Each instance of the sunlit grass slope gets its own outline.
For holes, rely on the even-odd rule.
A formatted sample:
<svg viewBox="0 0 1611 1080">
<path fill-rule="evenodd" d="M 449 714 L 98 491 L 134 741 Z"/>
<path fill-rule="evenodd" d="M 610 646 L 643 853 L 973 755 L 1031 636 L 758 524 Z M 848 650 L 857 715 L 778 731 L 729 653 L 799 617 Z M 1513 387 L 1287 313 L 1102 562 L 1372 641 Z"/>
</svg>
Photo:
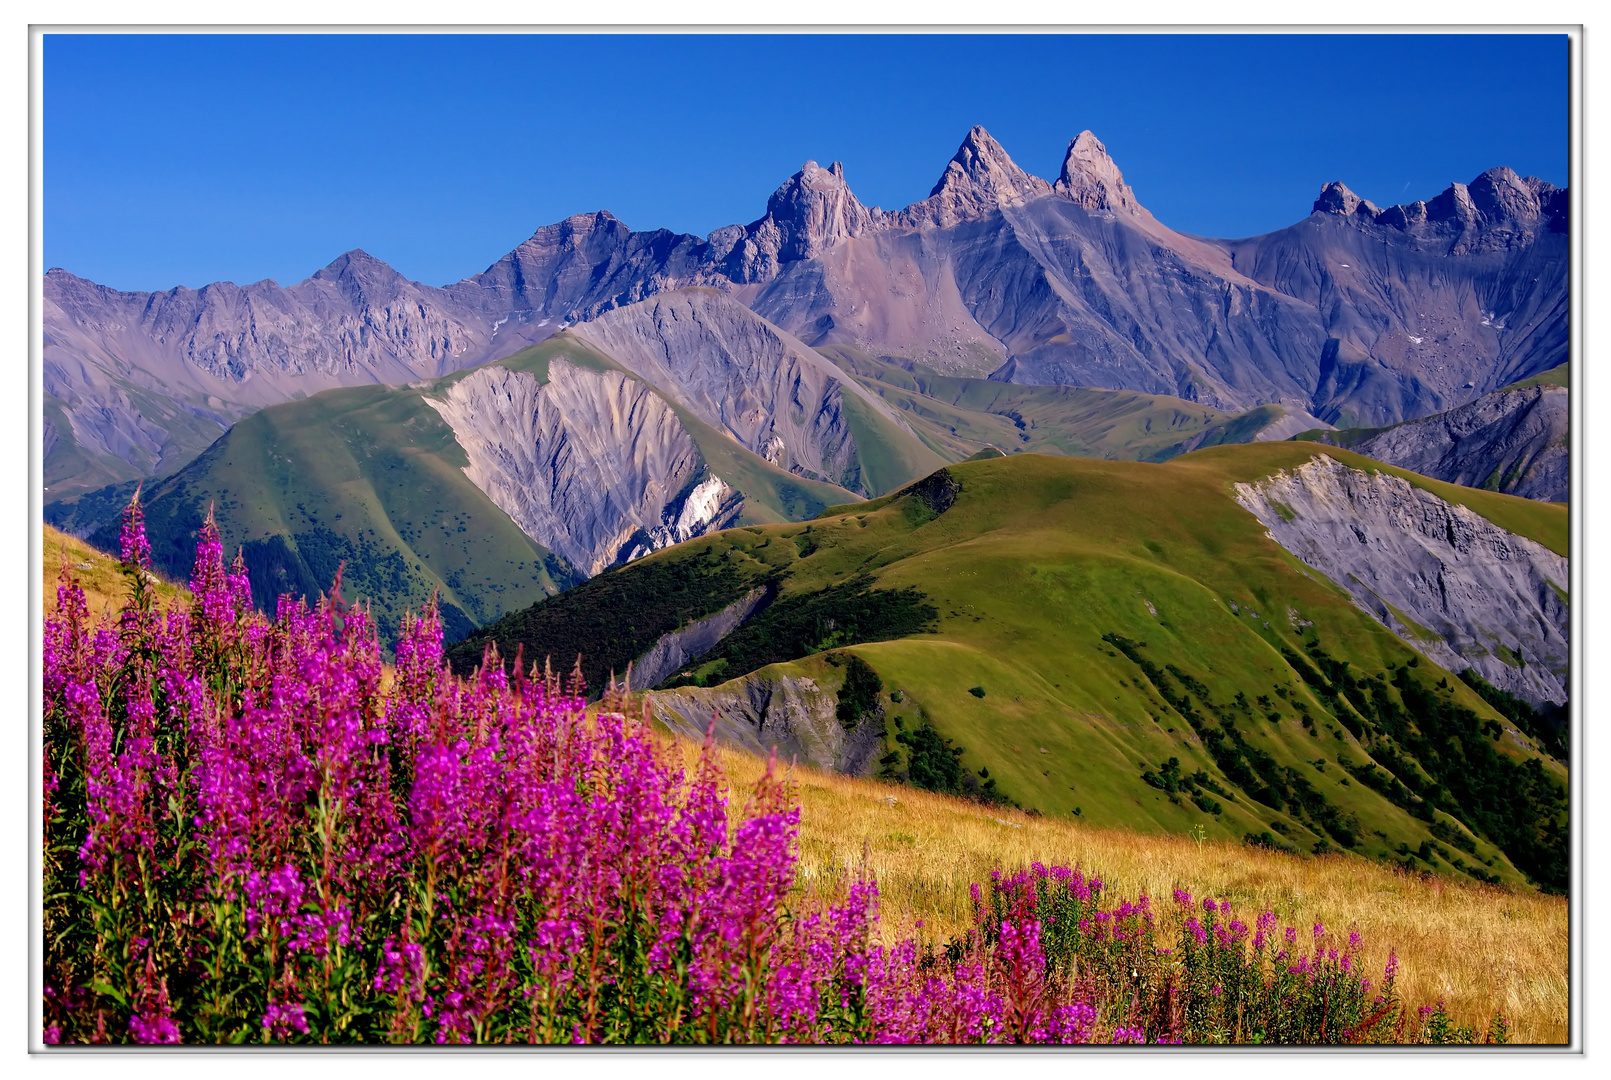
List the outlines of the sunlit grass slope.
<svg viewBox="0 0 1611 1080">
<path fill-rule="evenodd" d="M 57 586 L 63 567 L 71 572 L 83 589 L 90 617 L 98 618 L 104 613 L 118 611 L 127 593 L 126 578 L 121 571 L 118 557 L 44 524 L 42 550 L 43 587 L 42 592 L 44 610 L 47 615 L 57 611 Z M 177 599 L 188 599 L 188 590 L 153 574 L 156 578 L 155 591 L 159 603 L 166 605 Z"/>
<path fill-rule="evenodd" d="M 628 576 L 694 559 L 742 582 L 776 580 L 783 600 L 868 576 L 876 589 L 918 589 L 937 610 L 936 632 L 849 645 L 883 680 L 886 750 L 899 754 L 897 719 L 909 730 L 925 720 L 964 749 L 965 768 L 985 771 L 1025 809 L 1150 833 L 1181 835 L 1200 825 L 1215 840 L 1263 835 L 1307 853 L 1344 845 L 1368 859 L 1390 860 L 1419 850 L 1425 866 L 1456 874 L 1456 861 L 1512 884 L 1527 881 L 1502 850 L 1441 813 L 1412 815 L 1412 801 L 1380 795 L 1358 779 L 1358 769 L 1379 762 L 1364 745 L 1362 716 L 1343 700 L 1325 701 L 1288 659 L 1312 656 L 1311 645 L 1396 702 L 1395 679 L 1501 727 L 1501 717 L 1462 683 L 1401 641 L 1328 581 L 1283 551 L 1234 500 L 1232 484 L 1300 464 L 1322 449 L 1311 444 L 1275 443 L 1215 448 L 1158 465 L 1021 455 L 953 465 L 948 472 L 961 487 L 953 506 L 937 515 L 915 494 L 832 509 L 809 524 L 736 529 L 672 549 L 613 573 Z M 1233 714 L 1249 753 L 1265 756 L 1295 788 L 1311 790 L 1347 828 L 1333 828 L 1289 801 L 1278 810 L 1228 779 L 1212 749 L 1116 641 L 1121 641 L 1188 691 L 1198 710 L 1212 705 Z M 1563 508 L 1460 488 L 1388 470 L 1564 551 Z M 1227 792 L 1198 802 L 1148 783 L 1173 757 L 1182 776 L 1201 771 Z M 1492 753 L 1518 762 L 1537 758 L 1545 776 L 1564 779 L 1564 766 L 1507 735 L 1491 743 Z M 1358 468 L 1380 467 L 1346 451 L 1323 448 Z M 556 613 L 585 599 L 581 592 L 550 602 Z M 506 656 L 517 640 L 498 640 Z"/>
</svg>

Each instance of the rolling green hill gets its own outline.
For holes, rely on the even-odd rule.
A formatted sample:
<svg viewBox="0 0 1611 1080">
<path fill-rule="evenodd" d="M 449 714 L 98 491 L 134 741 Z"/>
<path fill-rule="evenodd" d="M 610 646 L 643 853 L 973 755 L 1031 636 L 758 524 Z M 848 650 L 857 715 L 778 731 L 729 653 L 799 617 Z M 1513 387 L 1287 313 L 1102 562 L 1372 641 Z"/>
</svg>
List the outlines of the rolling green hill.
<svg viewBox="0 0 1611 1080">
<path fill-rule="evenodd" d="M 1305 462 L 1321 448 L 1301 443 L 1266 443 L 1195 452 L 1161 465 L 1020 455 L 967 462 L 878 501 L 830 508 L 810 523 L 734 529 L 658 553 L 503 620 L 454 648 L 455 667 L 473 668 L 487 642 L 568 668 L 579 650 L 593 685 L 665 634 L 722 608 L 758 584 L 775 590 L 776 599 L 731 636 L 664 682 L 686 695 L 713 694 L 792 672 L 843 695 L 857 657 L 876 674 L 877 700 L 857 707 L 882 743 L 882 775 L 926 776 L 949 740 L 967 771 L 1026 808 L 1149 831 L 1192 830 L 1306 852 L 1340 850 L 1473 877 L 1565 887 L 1564 766 L 1504 730 L 1503 717 L 1469 687 L 1422 656 L 1276 544 L 1232 498 L 1232 485 Z M 1564 554 L 1563 509 L 1387 470 Z M 1345 450 L 1326 451 L 1356 468 L 1383 468 Z M 825 652 L 842 658 L 829 667 L 802 658 Z"/>
<path fill-rule="evenodd" d="M 572 569 L 527 537 L 461 473 L 466 458 L 449 430 L 416 392 L 378 387 L 331 390 L 306 400 L 273 406 L 237 423 L 193 464 L 143 494 L 155 564 L 179 579 L 189 574 L 197 529 L 212 504 L 228 551 L 243 550 L 258 606 L 270 610 L 281 593 L 314 597 L 329 589 L 342 563 L 344 597 L 372 600 L 382 633 L 392 634 L 405 609 L 420 610 L 435 592 L 440 598 L 447 633 L 457 637 L 499 614 L 531 604 L 576 580 Z M 99 546 L 117 546 L 115 522 L 91 537 Z"/>
<path fill-rule="evenodd" d="M 197 528 L 213 505 L 227 551 L 243 550 L 258 606 L 271 611 L 282 592 L 312 598 L 329 589 L 342 565 L 344 597 L 372 601 L 384 635 L 392 635 L 404 610 L 418 610 L 437 594 L 449 640 L 583 580 L 574 567 L 527 535 L 463 473 L 468 460 L 449 425 L 426 402 L 478 368 L 414 386 L 341 388 L 263 410 L 238 423 L 193 463 L 171 477 L 145 485 L 144 498 L 155 561 L 162 571 L 182 580 L 190 570 Z M 676 404 L 670 405 L 714 471 L 746 496 L 741 523 L 800 520 L 854 496 L 842 487 L 790 474 L 755 455 Z M 62 501 L 47 510 L 47 521 L 85 531 L 100 545 L 116 547 L 118 514 L 135 487 L 131 482 Z M 869 474 L 905 480 L 935 463 L 911 452 L 915 439 L 884 439 L 892 425 L 858 420 Z M 556 356 L 597 371 L 625 372 L 618 363 L 564 334 L 495 363 L 547 382 L 549 364 Z"/>
</svg>

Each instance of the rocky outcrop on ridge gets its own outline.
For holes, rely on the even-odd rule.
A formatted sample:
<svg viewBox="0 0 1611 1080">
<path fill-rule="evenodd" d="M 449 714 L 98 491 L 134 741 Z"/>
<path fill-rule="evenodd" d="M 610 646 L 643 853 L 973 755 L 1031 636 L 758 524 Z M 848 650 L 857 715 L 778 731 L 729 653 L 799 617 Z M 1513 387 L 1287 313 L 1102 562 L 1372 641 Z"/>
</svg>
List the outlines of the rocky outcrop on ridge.
<svg viewBox="0 0 1611 1080">
<path fill-rule="evenodd" d="M 1329 579 L 1406 642 L 1452 672 L 1474 667 L 1488 682 L 1534 704 L 1567 702 L 1568 561 L 1532 540 L 1507 532 L 1465 507 L 1452 504 L 1395 476 L 1353 469 L 1323 454 L 1289 472 L 1284 470 L 1255 484 L 1237 483 L 1236 500 L 1262 523 L 1276 542 Z"/>
<path fill-rule="evenodd" d="M 635 660 L 630 667 L 630 687 L 636 689 L 653 687 L 691 662 L 707 653 L 758 610 L 767 601 L 769 590 L 764 586 L 758 586 L 720 611 L 664 635 L 646 652 Z"/>
<path fill-rule="evenodd" d="M 425 398 L 451 428 L 470 461 L 463 472 L 533 540 L 562 556 L 587 576 L 661 548 L 733 524 L 742 508 L 742 497 L 711 471 L 675 412 L 647 386 L 618 372 L 598 372 L 557 359 L 551 362 L 546 385 L 527 373 L 488 365 L 451 384 L 443 399 Z"/>
<path fill-rule="evenodd" d="M 764 758 L 775 751 L 780 762 L 796 762 L 816 769 L 862 776 L 872 771 L 882 742 L 883 715 L 868 715 L 853 732 L 847 732 L 837 718 L 838 692 L 812 677 L 789 674 L 773 666 L 710 689 L 694 688 L 658 691 L 650 697 L 654 716 L 680 735 L 702 740 L 714 721 L 716 739 Z"/>
<path fill-rule="evenodd" d="M 1317 441 L 1345 445 L 1363 455 L 1437 479 L 1545 501 L 1567 502 L 1570 492 L 1569 433 L 1569 391 L 1563 386 L 1536 386 L 1493 392 L 1447 413 L 1405 423 L 1359 438 L 1348 432 L 1318 436 Z"/>
</svg>

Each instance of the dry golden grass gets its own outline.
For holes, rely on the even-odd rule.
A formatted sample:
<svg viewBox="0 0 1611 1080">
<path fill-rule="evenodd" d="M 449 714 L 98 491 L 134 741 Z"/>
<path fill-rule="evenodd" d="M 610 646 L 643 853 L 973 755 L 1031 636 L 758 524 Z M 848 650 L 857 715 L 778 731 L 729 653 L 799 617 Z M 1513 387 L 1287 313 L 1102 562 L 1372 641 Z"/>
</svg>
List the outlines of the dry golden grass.
<svg viewBox="0 0 1611 1080">
<path fill-rule="evenodd" d="M 42 557 L 44 610 L 47 615 L 57 611 L 56 590 L 61 569 L 65 566 L 76 577 L 84 591 L 91 620 L 97 619 L 104 613 L 118 611 L 127 594 L 127 587 L 116 556 L 97 550 L 81 540 L 64 533 L 49 525 L 43 525 Z M 187 592 L 181 587 L 157 578 L 156 594 L 159 604 L 165 606 Z"/>
<path fill-rule="evenodd" d="M 1496 1010 L 1510 1020 L 1517 1043 L 1565 1043 L 1568 1036 L 1568 911 L 1566 899 L 1411 875 L 1350 855 L 1301 859 L 1231 844 L 1084 826 L 1077 821 L 1029 817 L 1016 811 L 993 809 L 912 789 L 795 768 L 791 778 L 802 807 L 800 876 L 803 889 L 812 898 L 836 897 L 861 865 L 870 870 L 880 886 L 886 939 L 913 934 L 942 942 L 970 920 L 969 886 L 997 868 L 1013 869 L 1035 861 L 1081 867 L 1107 881 L 1111 896 L 1169 898 L 1174 888 L 1232 900 L 1241 916 L 1269 909 L 1305 933 L 1315 920 L 1344 935 L 1351 926 L 1363 935 L 1366 964 L 1380 972 L 1391 948 L 1401 960 L 1401 993 L 1410 1004 L 1445 1002 L 1458 1022 L 1483 1027 Z M 740 752 L 722 750 L 721 759 L 737 804 L 762 773 L 765 763 Z"/>
</svg>

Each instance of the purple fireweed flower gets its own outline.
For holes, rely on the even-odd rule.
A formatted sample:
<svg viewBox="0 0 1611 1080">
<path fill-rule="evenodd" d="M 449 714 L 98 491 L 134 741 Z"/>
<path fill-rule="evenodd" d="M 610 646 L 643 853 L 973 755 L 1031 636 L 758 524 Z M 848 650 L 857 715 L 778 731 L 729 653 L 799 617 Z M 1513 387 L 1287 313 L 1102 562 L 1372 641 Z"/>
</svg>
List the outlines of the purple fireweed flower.
<svg viewBox="0 0 1611 1080">
<path fill-rule="evenodd" d="M 122 561 L 129 566 L 141 571 L 150 569 L 150 547 L 145 534 L 142 507 L 139 500 L 140 492 L 138 487 L 129 505 L 123 513 L 120 534 L 120 548 Z"/>
<path fill-rule="evenodd" d="M 1263 957 L 1277 917 L 1259 914 L 1252 959 L 1240 947 L 1250 927 L 1230 917 L 1231 903 L 1174 890 L 1178 915 L 1154 912 L 1146 895 L 1101 904 L 1102 881 L 1065 865 L 1001 869 L 970 890 L 974 922 L 945 945 L 881 937 L 877 882 L 858 876 L 833 901 L 813 901 L 797 881 L 801 808 L 773 767 L 752 791 L 729 790 L 713 737 L 697 752 L 666 742 L 620 694 L 589 707 L 579 682 L 488 649 L 476 673 L 460 678 L 447 666 L 437 605 L 403 619 L 388 672 L 371 611 L 341 599 L 339 579 L 317 604 L 281 597 L 271 617 L 256 612 L 242 555 L 226 566 L 217 522 L 202 525 L 188 599 L 163 609 L 138 575 L 123 614 L 91 621 L 82 588 L 64 574 L 44 635 L 44 822 L 51 890 L 93 934 L 48 936 L 43 1029 L 47 1040 L 69 1042 L 235 1038 L 330 1042 L 608 1041 L 886 1043 L 1143 1041 L 1176 1042 L 1207 1038 L 1196 1017 L 1236 1009 L 1287 1009 L 1295 1042 L 1322 1038 L 1302 1017 L 1358 1006 L 1369 985 L 1350 973 L 1357 942 L 1307 955 Z M 151 560 L 137 501 L 125 516 L 123 546 L 131 570 Z M 93 939 L 110 969 L 70 951 Z"/>
<path fill-rule="evenodd" d="M 146 1044 L 176 1044 L 181 1041 L 179 1029 L 172 1017 L 164 1013 L 149 1015 L 137 1013 L 130 1018 L 129 1029 L 136 1042 Z"/>
<path fill-rule="evenodd" d="M 270 1006 L 261 1019 L 261 1025 L 271 1039 L 282 1040 L 289 1038 L 291 1033 L 306 1034 L 309 1030 L 302 1003 L 282 1003 Z"/>
</svg>

